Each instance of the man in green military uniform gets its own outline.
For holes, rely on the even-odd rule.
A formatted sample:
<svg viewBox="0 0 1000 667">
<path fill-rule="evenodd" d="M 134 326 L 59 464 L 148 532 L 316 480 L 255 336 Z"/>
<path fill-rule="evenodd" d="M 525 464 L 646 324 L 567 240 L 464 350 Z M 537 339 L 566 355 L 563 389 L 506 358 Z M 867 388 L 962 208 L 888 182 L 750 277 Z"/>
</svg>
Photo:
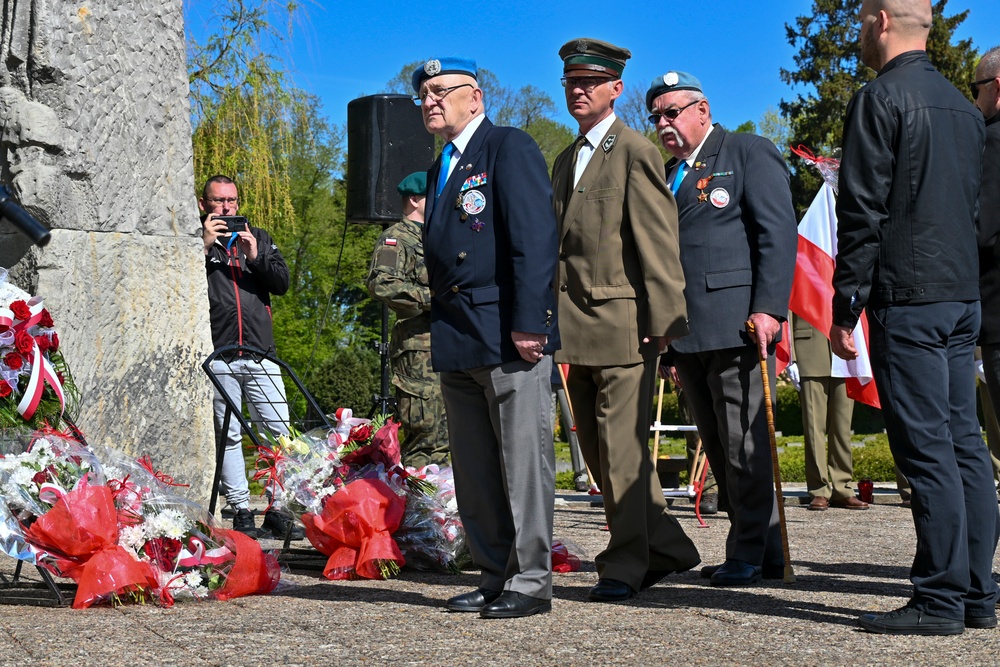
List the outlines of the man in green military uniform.
<svg viewBox="0 0 1000 667">
<path fill-rule="evenodd" d="M 823 511 L 831 507 L 855 510 L 867 510 L 869 505 L 857 498 L 850 485 L 853 475 L 853 458 L 851 444 L 851 425 L 854 403 L 847 395 L 845 378 L 832 377 L 832 355 L 829 342 L 825 335 L 798 316 L 792 316 L 794 366 L 790 366 L 790 374 L 797 374 L 800 379 L 800 398 L 804 431 L 807 490 L 810 495 L 809 510 Z"/>
<path fill-rule="evenodd" d="M 390 354 L 400 422 L 405 435 L 401 448 L 403 465 L 419 468 L 428 464 L 449 465 L 447 420 L 438 375 L 431 370 L 430 337 L 430 311 L 431 297 L 421 238 L 427 182 L 425 172 L 415 172 L 402 180 L 396 189 L 403 198 L 403 219 L 383 232 L 374 252 L 366 285 L 373 298 L 387 305 L 396 315 L 390 342 Z"/>
</svg>

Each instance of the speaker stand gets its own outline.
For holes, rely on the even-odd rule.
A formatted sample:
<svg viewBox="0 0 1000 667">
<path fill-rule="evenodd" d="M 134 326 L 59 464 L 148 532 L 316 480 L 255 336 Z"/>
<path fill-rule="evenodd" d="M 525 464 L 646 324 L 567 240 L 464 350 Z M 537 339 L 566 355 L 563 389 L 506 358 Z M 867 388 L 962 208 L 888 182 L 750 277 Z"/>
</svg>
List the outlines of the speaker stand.
<svg viewBox="0 0 1000 667">
<path fill-rule="evenodd" d="M 387 415 L 395 413 L 397 407 L 395 397 L 390 394 L 390 371 L 389 332 L 389 309 L 386 303 L 381 303 L 381 327 L 380 340 L 374 344 L 380 355 L 380 392 L 372 397 L 372 403 L 368 417 L 370 419 L 379 414 Z M 383 235 L 393 223 L 383 222 L 382 227 Z"/>
<path fill-rule="evenodd" d="M 389 341 L 389 307 L 382 303 L 381 322 L 381 333 L 380 340 L 374 344 L 380 355 L 380 392 L 372 397 L 372 405 L 368 416 L 369 420 L 378 414 L 385 414 L 396 413 L 396 400 L 390 393 L 390 372 Z"/>
</svg>

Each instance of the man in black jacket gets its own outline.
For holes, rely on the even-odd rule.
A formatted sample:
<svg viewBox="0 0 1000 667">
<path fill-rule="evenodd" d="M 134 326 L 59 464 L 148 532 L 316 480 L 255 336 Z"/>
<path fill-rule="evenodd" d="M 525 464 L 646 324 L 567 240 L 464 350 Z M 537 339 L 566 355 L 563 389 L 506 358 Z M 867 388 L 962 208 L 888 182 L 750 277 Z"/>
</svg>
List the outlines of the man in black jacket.
<svg viewBox="0 0 1000 667">
<path fill-rule="evenodd" d="M 931 0 L 864 0 L 860 14 L 861 59 L 879 75 L 852 98 L 846 113 L 837 207 L 839 252 L 834 276 L 833 323 L 830 334 L 833 351 L 845 360 L 857 357 L 851 335 L 863 308 L 868 308 L 871 355 L 891 449 L 898 466 L 910 483 L 917 544 L 911 575 L 915 591 L 907 605 L 890 613 L 862 615 L 858 624 L 872 633 L 946 635 L 962 633 L 965 628 L 995 628 L 997 588 L 990 575 L 997 538 L 998 509 L 987 452 L 976 415 L 973 352 L 979 332 L 980 317 L 976 215 L 985 132 L 981 115 L 931 64 L 925 50 L 932 18 Z"/>
<path fill-rule="evenodd" d="M 218 174 L 206 182 L 199 205 L 204 215 L 203 230 L 213 343 L 216 349 L 233 345 L 242 345 L 273 352 L 275 348 L 271 319 L 270 294 L 283 295 L 289 287 L 289 271 L 280 253 L 267 231 L 248 225 L 237 231 L 229 231 L 226 221 L 217 216 L 236 216 L 239 204 L 237 186 L 230 178 Z M 246 400 L 253 420 L 275 435 L 287 434 L 288 411 L 280 370 L 276 364 L 267 360 L 258 361 L 236 355 L 212 361 L 212 370 L 235 406 Z M 226 437 L 226 446 L 220 483 L 222 492 L 235 512 L 233 522 L 234 529 L 256 538 L 263 535 L 256 527 L 249 506 L 249 492 L 243 455 L 241 425 L 235 417 L 231 417 Z M 293 539 L 302 539 L 305 531 L 290 524 L 291 518 L 275 510 L 265 512 L 263 528 L 275 537 L 284 538 L 290 527 Z M 213 401 L 216 431 L 221 430 L 227 402 L 217 390 Z"/>
<path fill-rule="evenodd" d="M 976 68 L 972 90 L 974 101 L 986 120 L 986 147 L 983 157 L 983 170 L 979 204 L 979 221 L 978 234 L 980 257 L 980 285 L 982 301 L 982 322 L 979 342 L 981 346 L 987 385 L 995 414 L 1000 415 L 1000 45 L 986 52 Z M 990 438 L 990 448 L 1000 446 Z"/>
</svg>

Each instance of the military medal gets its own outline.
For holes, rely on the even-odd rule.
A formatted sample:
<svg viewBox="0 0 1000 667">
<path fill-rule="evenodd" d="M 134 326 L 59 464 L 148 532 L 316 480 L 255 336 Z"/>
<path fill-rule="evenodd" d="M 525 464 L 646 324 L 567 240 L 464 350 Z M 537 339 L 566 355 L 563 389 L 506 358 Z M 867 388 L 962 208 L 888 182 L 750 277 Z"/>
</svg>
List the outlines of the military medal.
<svg viewBox="0 0 1000 667">
<path fill-rule="evenodd" d="M 708 195 L 703 191 L 707 186 L 714 176 L 714 173 L 698 180 L 695 187 L 701 192 L 698 196 L 698 202 L 703 203 L 708 200 Z"/>
</svg>

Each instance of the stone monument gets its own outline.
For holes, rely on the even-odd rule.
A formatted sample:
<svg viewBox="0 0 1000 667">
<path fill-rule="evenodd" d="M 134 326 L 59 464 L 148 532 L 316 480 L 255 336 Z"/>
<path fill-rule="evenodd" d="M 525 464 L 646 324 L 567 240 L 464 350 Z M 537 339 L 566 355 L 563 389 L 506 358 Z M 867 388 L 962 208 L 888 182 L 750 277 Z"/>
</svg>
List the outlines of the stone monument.
<svg viewBox="0 0 1000 667">
<path fill-rule="evenodd" d="M 63 351 L 82 396 L 77 422 L 91 443 L 108 443 L 133 455 L 150 454 L 155 465 L 192 487 L 185 492 L 207 506 L 214 461 L 211 386 L 200 365 L 212 350 L 205 271 L 195 193 L 182 6 L 180 0 L 146 3 L 70 3 L 57 0 L 4 3 L 0 36 L 0 179 L 23 206 L 53 231 L 45 249 L 34 248 L 6 222 L 0 223 L 0 265 L 10 268 L 13 282 L 43 298 L 60 328 Z"/>
</svg>

